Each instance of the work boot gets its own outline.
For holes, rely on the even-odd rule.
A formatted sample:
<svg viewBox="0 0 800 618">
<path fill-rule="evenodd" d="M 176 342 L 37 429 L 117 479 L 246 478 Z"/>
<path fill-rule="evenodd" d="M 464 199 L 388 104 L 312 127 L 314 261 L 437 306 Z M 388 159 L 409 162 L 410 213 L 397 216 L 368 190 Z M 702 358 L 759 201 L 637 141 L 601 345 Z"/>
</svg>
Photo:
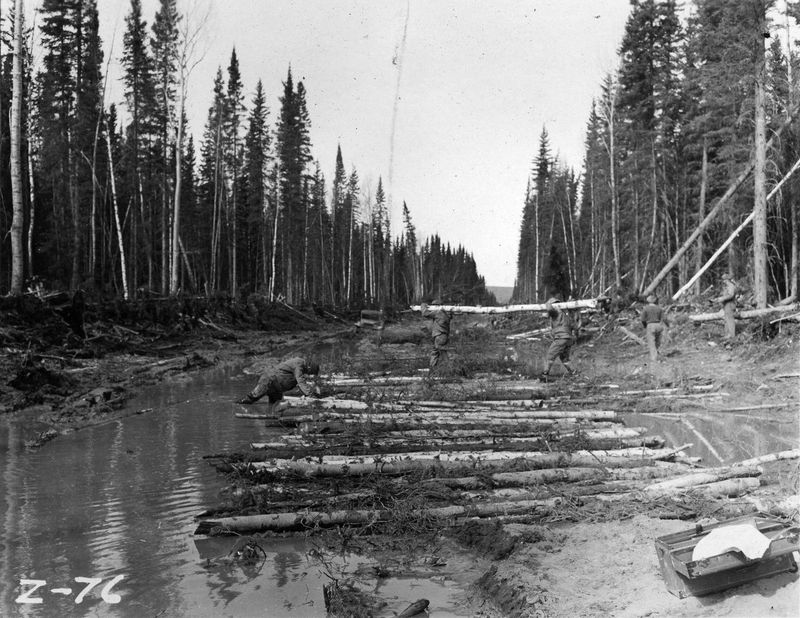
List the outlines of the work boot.
<svg viewBox="0 0 800 618">
<path fill-rule="evenodd" d="M 247 405 L 252 404 L 257 400 L 249 395 L 249 394 L 244 397 L 236 401 L 236 403 L 241 404 Z"/>
</svg>

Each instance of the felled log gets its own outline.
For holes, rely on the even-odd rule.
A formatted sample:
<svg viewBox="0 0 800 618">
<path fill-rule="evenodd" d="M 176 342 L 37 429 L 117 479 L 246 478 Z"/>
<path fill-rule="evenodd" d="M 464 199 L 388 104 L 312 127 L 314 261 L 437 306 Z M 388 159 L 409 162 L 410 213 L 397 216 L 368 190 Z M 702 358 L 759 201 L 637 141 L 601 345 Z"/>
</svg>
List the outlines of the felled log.
<svg viewBox="0 0 800 618">
<path fill-rule="evenodd" d="M 539 303 L 537 304 L 521 304 L 489 307 L 477 306 L 443 305 L 428 305 L 428 311 L 436 311 L 441 310 L 464 314 L 500 314 L 518 312 L 545 312 L 547 308 L 545 303 Z M 602 299 L 585 299 L 553 303 L 553 306 L 563 310 L 574 309 L 596 309 Z M 421 311 L 421 305 L 413 305 L 409 308 L 413 311 Z"/>
<path fill-rule="evenodd" d="M 534 330 L 505 336 L 507 340 L 513 340 L 526 339 L 534 336 L 544 334 L 550 330 L 547 328 L 540 328 Z"/>
<path fill-rule="evenodd" d="M 394 405 L 400 406 L 406 408 L 412 407 L 416 409 L 461 409 L 465 408 L 472 409 L 536 409 L 541 408 L 544 400 L 540 399 L 507 399 L 505 400 L 469 400 L 457 401 L 409 400 L 398 400 Z"/>
<path fill-rule="evenodd" d="M 488 482 L 497 487 L 516 487 L 554 483 L 599 482 L 611 480 L 622 481 L 632 481 L 668 477 L 684 472 L 687 466 L 679 464 L 670 464 L 666 465 L 650 465 L 643 467 L 621 468 L 577 467 L 551 468 L 514 472 L 500 472 L 482 477 L 471 476 L 467 477 L 441 477 L 422 480 L 420 485 L 440 485 L 456 489 L 474 489 L 484 486 Z M 657 462 L 663 464 L 667 462 Z"/>
<path fill-rule="evenodd" d="M 318 421 L 350 420 L 360 422 L 369 422 L 414 421 L 446 424 L 461 421 L 502 423 L 511 424 L 515 422 L 567 419 L 596 420 L 622 422 L 614 411 L 602 410 L 581 410 L 569 411 L 561 410 L 509 411 L 441 411 L 411 412 L 407 411 L 387 412 L 362 412 L 329 410 L 315 414 L 293 414 L 288 410 L 279 417 L 281 421 L 287 423 L 292 422 L 296 423 Z M 237 418 L 269 418 L 265 413 L 234 413 Z"/>
<path fill-rule="evenodd" d="M 639 336 L 623 326 L 619 325 L 618 328 L 629 338 L 635 341 L 641 345 L 647 347 L 647 342 Z"/>
<path fill-rule="evenodd" d="M 377 523 L 390 521 L 396 516 L 392 510 L 349 510 L 347 511 L 284 513 L 276 513 L 222 518 L 200 521 L 194 534 L 218 535 L 223 534 L 249 534 L 257 532 L 270 531 L 278 532 L 282 531 L 305 530 L 317 527 L 329 527 L 339 525 L 372 525 Z M 460 518 L 483 518 L 506 514 L 536 514 L 543 515 L 549 511 L 552 501 L 529 500 L 531 501 L 505 502 L 444 507 L 425 509 L 416 512 L 420 518 L 435 518 L 444 523 Z"/>
<path fill-rule="evenodd" d="M 553 467 L 595 465 L 616 466 L 626 462 L 665 459 L 675 456 L 679 449 L 653 449 L 644 447 L 594 451 L 556 452 L 525 451 L 427 452 L 387 454 L 376 456 L 331 456 L 303 461 L 288 459 L 275 459 L 268 462 L 257 462 L 245 464 L 234 464 L 234 468 L 243 473 L 248 472 L 273 474 L 291 472 L 307 477 L 322 476 L 354 476 L 373 473 L 393 473 L 432 468 L 486 467 L 496 463 L 507 463 L 514 460 L 522 460 L 533 467 Z"/>
<path fill-rule="evenodd" d="M 754 505 L 759 512 L 768 513 L 789 519 L 795 519 L 800 511 L 800 495 L 794 495 L 780 499 L 776 499 L 770 496 L 748 496 L 743 499 Z"/>
<path fill-rule="evenodd" d="M 509 437 L 500 435 L 484 437 L 427 437 L 423 438 L 391 437 L 381 435 L 328 442 L 323 441 L 298 443 L 292 441 L 250 444 L 257 451 L 266 451 L 266 454 L 249 456 L 248 461 L 263 461 L 274 458 L 291 459 L 299 459 L 324 455 L 374 455 L 402 448 L 404 452 L 411 454 L 436 447 L 446 452 L 466 449 L 479 452 L 483 449 L 501 449 L 516 452 L 545 451 L 550 446 L 555 446 L 568 436 L 549 435 L 545 436 Z M 666 441 L 658 436 L 615 438 L 591 438 L 581 435 L 580 442 L 582 447 L 594 450 L 602 450 L 643 447 L 660 448 Z"/>
<path fill-rule="evenodd" d="M 796 402 L 787 402 L 783 403 L 778 403 L 762 404 L 742 406 L 722 409 L 713 411 L 717 412 L 740 412 L 744 411 L 768 409 L 789 408 L 793 408 L 800 409 L 800 405 Z"/>
<path fill-rule="evenodd" d="M 510 430 L 518 430 L 532 434 L 567 429 L 579 424 L 578 419 L 540 419 L 533 421 L 517 421 L 513 419 L 494 419 L 483 421 L 464 419 L 455 419 L 450 422 L 442 422 L 420 418 L 410 418 L 406 420 L 395 419 L 382 421 L 371 419 L 340 419 L 333 421 L 322 419 L 311 419 L 300 422 L 295 421 L 273 422 L 274 426 L 288 428 L 293 427 L 302 434 L 314 435 L 365 431 L 375 433 L 390 431 L 411 431 L 415 430 L 434 431 L 479 430 L 484 433 L 501 434 Z M 600 426 L 606 426 L 606 422 L 599 422 Z M 593 426 L 598 422 L 592 422 Z"/>
<path fill-rule="evenodd" d="M 756 309 L 741 311 L 735 313 L 735 318 L 740 319 L 745 319 L 770 315 L 797 312 L 800 307 L 797 303 L 786 306 L 782 306 L 770 307 L 762 309 Z M 712 313 L 690 315 L 689 319 L 694 322 L 703 322 L 707 321 L 720 320 L 724 318 L 722 310 Z"/>
<path fill-rule="evenodd" d="M 707 498 L 728 498 L 737 497 L 756 489 L 760 486 L 759 478 L 746 477 L 744 478 L 735 478 L 687 488 L 675 488 L 667 489 L 659 494 L 652 494 L 653 499 L 659 496 L 686 493 L 703 496 Z M 647 496 L 651 494 L 633 493 L 617 493 L 597 494 L 592 497 L 598 500 L 606 502 L 611 501 L 634 500 L 641 500 L 643 495 Z"/>
<path fill-rule="evenodd" d="M 754 466 L 781 460 L 787 460 L 800 458 L 800 449 L 793 449 L 764 455 L 733 463 L 732 466 L 737 467 L 750 466 Z"/>
<path fill-rule="evenodd" d="M 670 490 L 677 489 L 684 489 L 700 485 L 708 484 L 733 478 L 746 477 L 755 477 L 761 475 L 762 471 L 758 468 L 754 466 L 741 466 L 737 467 L 727 467 L 708 469 L 658 482 L 647 486 L 645 490 L 651 493 L 659 493 Z"/>
</svg>

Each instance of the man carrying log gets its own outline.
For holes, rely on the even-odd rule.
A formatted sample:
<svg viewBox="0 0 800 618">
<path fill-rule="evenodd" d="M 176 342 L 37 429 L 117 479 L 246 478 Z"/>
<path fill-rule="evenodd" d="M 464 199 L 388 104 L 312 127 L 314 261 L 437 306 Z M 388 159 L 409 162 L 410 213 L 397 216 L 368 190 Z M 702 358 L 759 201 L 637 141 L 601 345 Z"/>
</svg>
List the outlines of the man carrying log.
<svg viewBox="0 0 800 618">
<path fill-rule="evenodd" d="M 551 333 L 553 340 L 547 351 L 545 369 L 541 377 L 546 380 L 549 376 L 551 368 L 556 359 L 560 359 L 564 367 L 569 375 L 574 375 L 577 371 L 570 365 L 570 350 L 575 341 L 574 333 L 575 325 L 569 313 L 555 306 L 557 298 L 551 298 L 546 301 L 546 312 L 550 319 Z"/>
<path fill-rule="evenodd" d="M 729 340 L 735 338 L 735 313 L 736 295 L 738 290 L 731 274 L 726 271 L 721 278 L 721 283 L 722 291 L 719 297 L 713 298 L 714 302 L 718 302 L 722 303 L 722 307 L 724 319 L 724 327 L 725 339 Z"/>
<path fill-rule="evenodd" d="M 653 363 L 659 360 L 659 350 L 661 343 L 663 334 L 667 326 L 663 310 L 659 305 L 657 297 L 651 293 L 646 299 L 647 303 L 642 310 L 640 314 L 640 320 L 645 330 L 650 359 Z"/>
<path fill-rule="evenodd" d="M 320 396 L 321 392 L 319 386 L 307 381 L 306 376 L 319 374 L 319 365 L 300 357 L 294 357 L 266 369 L 261 375 L 255 387 L 244 397 L 238 400 L 237 403 L 244 404 L 253 404 L 264 396 L 268 396 L 267 416 L 278 416 L 284 393 L 298 387 L 305 396 Z"/>
<path fill-rule="evenodd" d="M 431 332 L 433 345 L 430 355 L 429 365 L 430 371 L 434 371 L 441 361 L 442 357 L 446 355 L 446 347 L 449 340 L 450 330 L 450 326 L 453 315 L 453 311 L 446 311 L 440 307 L 438 311 L 429 310 L 427 303 L 423 302 L 420 307 L 423 318 L 432 320 Z M 432 302 L 436 305 L 441 305 L 441 301 L 437 299 Z"/>
</svg>

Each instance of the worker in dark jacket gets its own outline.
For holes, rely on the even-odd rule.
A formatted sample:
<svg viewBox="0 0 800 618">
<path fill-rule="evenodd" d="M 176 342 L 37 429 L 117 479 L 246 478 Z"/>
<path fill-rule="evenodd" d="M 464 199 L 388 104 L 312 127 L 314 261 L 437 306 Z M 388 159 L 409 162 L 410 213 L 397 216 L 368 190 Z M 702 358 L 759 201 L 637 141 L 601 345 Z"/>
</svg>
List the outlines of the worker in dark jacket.
<svg viewBox="0 0 800 618">
<path fill-rule="evenodd" d="M 738 291 L 737 286 L 730 273 L 726 272 L 721 276 L 722 280 L 721 284 L 722 290 L 720 295 L 713 300 L 721 303 L 723 311 L 725 328 L 725 339 L 733 339 L 736 333 L 735 318 L 736 295 Z"/>
<path fill-rule="evenodd" d="M 244 397 L 236 402 L 243 404 L 253 404 L 267 394 L 269 403 L 267 414 L 271 416 L 277 415 L 280 403 L 283 398 L 284 393 L 298 387 L 304 396 L 320 396 L 320 387 L 307 381 L 306 377 L 310 375 L 317 375 L 319 371 L 319 365 L 313 362 L 309 362 L 299 356 L 284 361 L 274 366 L 269 367 L 263 372 L 254 388 Z"/>
<path fill-rule="evenodd" d="M 658 305 L 658 300 L 656 296 L 651 294 L 646 299 L 647 303 L 642 310 L 640 314 L 640 320 L 645 330 L 650 360 L 656 362 L 659 358 L 659 350 L 661 343 L 663 334 L 667 325 L 664 315 L 663 309 Z"/>
<path fill-rule="evenodd" d="M 541 377 L 546 379 L 549 375 L 552 366 L 556 359 L 560 359 L 568 374 L 573 376 L 576 372 L 570 363 L 570 350 L 575 341 L 574 334 L 575 326 L 569 313 L 555 306 L 557 298 L 549 298 L 546 303 L 546 312 L 550 319 L 552 342 L 547 351 L 545 369 Z"/>
<path fill-rule="evenodd" d="M 421 314 L 423 318 L 432 320 L 431 332 L 433 345 L 430 355 L 429 364 L 430 370 L 433 371 L 439 364 L 443 356 L 446 355 L 446 347 L 449 340 L 451 322 L 453 315 L 453 311 L 446 311 L 440 307 L 437 311 L 430 310 L 424 301 L 421 305 Z M 438 299 L 433 301 L 435 305 L 441 305 Z"/>
</svg>

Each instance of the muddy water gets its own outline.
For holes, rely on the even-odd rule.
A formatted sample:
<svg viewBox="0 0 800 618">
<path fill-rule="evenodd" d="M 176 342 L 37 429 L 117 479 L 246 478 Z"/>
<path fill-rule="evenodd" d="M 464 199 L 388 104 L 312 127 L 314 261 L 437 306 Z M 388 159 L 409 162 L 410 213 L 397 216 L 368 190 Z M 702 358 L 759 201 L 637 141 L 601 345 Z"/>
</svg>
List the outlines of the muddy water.
<svg viewBox="0 0 800 618">
<path fill-rule="evenodd" d="M 236 539 L 197 540 L 194 536 L 194 516 L 217 503 L 222 479 L 201 457 L 207 454 L 244 448 L 250 441 L 270 438 L 270 433 L 256 421 L 235 419 L 232 413 L 240 407 L 230 402 L 251 388 L 252 377 L 222 371 L 207 373 L 202 380 L 154 387 L 130 402 L 131 410 L 153 410 L 61 437 L 36 451 L 27 452 L 22 443 L 31 437 L 31 418 L 0 417 L 0 510 L 4 522 L 0 530 L 0 616 L 192 616 L 281 616 L 304 617 L 325 616 L 321 586 L 329 581 L 304 538 L 265 542 L 263 565 L 223 564 L 217 558 L 227 555 Z M 434 616 L 459 616 L 466 582 L 445 578 L 435 581 L 423 576 L 384 579 L 378 592 L 387 600 L 386 615 L 401 611 L 408 603 L 422 597 L 430 598 Z M 325 561 L 355 568 L 366 559 L 353 556 L 328 556 Z M 456 570 L 467 574 L 469 565 L 453 564 Z"/>
<path fill-rule="evenodd" d="M 760 409 L 747 412 L 719 412 L 689 408 L 680 413 L 670 414 L 623 414 L 624 421 L 627 426 L 647 427 L 650 435 L 659 435 L 666 439 L 666 446 L 693 445 L 685 451 L 687 455 L 701 457 L 702 465 L 711 467 L 731 464 L 735 462 L 770 453 L 798 448 L 800 444 L 800 416 L 795 408 Z"/>
</svg>

